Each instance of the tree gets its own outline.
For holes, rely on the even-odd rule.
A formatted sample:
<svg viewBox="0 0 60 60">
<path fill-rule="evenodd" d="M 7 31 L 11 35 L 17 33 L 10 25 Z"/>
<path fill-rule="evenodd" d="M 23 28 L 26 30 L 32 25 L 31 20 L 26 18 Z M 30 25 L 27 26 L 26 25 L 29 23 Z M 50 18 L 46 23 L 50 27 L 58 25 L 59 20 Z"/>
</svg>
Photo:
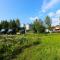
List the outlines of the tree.
<svg viewBox="0 0 60 60">
<path fill-rule="evenodd" d="M 16 24 L 16 31 L 18 32 L 20 28 L 20 20 L 17 18 L 15 22 Z"/>
<path fill-rule="evenodd" d="M 51 24 L 51 20 L 49 16 L 46 16 L 45 21 L 45 23 L 48 29 L 49 28 L 50 30 Z"/>
<path fill-rule="evenodd" d="M 4 20 L 3 19 L 0 23 L 0 29 L 17 29 L 15 28 L 19 29 L 20 25 L 20 23 L 19 19 L 16 19 L 16 22 L 15 19 L 10 19 L 10 21 Z"/>
<path fill-rule="evenodd" d="M 13 20 L 11 19 L 9 23 L 9 28 L 14 29 L 16 29 L 16 23 L 14 19 Z"/>
<path fill-rule="evenodd" d="M 2 28 L 7 29 L 8 28 L 8 24 L 7 20 L 3 21 L 5 20 L 1 21 L 1 24 L 0 24 Z"/>
<path fill-rule="evenodd" d="M 6 19 L 4 22 L 4 28 L 7 29 L 8 29 L 9 25 L 8 21 Z"/>
<path fill-rule="evenodd" d="M 19 27 L 20 27 L 20 21 L 17 17 L 16 22 L 16 26 Z"/>
<path fill-rule="evenodd" d="M 12 25 L 12 18 L 9 23 L 9 28 L 12 29 L 13 28 Z"/>
<path fill-rule="evenodd" d="M 2 25 L 0 21 L 0 31 L 2 29 Z"/>
<path fill-rule="evenodd" d="M 14 19 L 12 21 L 12 28 L 16 29 L 16 23 Z"/>
<path fill-rule="evenodd" d="M 36 19 L 33 23 L 33 28 L 34 32 L 39 33 L 40 33 L 44 32 L 44 28 L 45 29 L 41 20 L 40 19 Z"/>
</svg>

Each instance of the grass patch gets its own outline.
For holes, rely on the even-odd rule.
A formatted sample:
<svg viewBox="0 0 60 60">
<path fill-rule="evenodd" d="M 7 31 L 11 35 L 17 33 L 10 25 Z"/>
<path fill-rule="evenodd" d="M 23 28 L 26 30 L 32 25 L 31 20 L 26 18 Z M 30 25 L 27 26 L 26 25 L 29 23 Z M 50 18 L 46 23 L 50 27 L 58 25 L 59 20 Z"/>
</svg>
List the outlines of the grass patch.
<svg viewBox="0 0 60 60">
<path fill-rule="evenodd" d="M 50 34 L 29 34 L 21 35 L 7 36 L 0 36 L 0 59 L 3 60 L 60 60 L 60 34 L 58 33 L 54 33 Z"/>
</svg>

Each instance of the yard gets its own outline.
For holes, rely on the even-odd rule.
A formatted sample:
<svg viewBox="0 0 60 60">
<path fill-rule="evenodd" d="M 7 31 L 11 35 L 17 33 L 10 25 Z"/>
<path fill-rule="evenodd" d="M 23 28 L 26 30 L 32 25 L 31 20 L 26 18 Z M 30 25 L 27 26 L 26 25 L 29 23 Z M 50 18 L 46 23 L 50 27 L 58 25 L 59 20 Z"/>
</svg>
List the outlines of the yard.
<svg viewBox="0 0 60 60">
<path fill-rule="evenodd" d="M 6 36 L 8 35 L 4 36 L 0 36 L 0 59 L 3 60 L 60 60 L 60 33 L 53 33 L 51 34 L 30 34 L 20 35 Z"/>
</svg>

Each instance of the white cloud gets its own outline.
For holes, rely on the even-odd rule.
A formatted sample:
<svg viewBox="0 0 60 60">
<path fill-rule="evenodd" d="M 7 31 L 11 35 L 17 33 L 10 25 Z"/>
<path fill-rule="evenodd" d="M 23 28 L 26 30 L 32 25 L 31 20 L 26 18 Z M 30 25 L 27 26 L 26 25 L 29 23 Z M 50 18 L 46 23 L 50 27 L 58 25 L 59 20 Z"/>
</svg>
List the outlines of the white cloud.
<svg viewBox="0 0 60 60">
<path fill-rule="evenodd" d="M 60 9 L 55 12 L 52 12 L 48 13 L 48 16 L 52 17 L 56 17 L 56 18 L 60 17 Z"/>
<path fill-rule="evenodd" d="M 60 14 L 60 10 L 58 10 L 57 9 L 56 14 Z"/>
<path fill-rule="evenodd" d="M 51 12 L 47 14 L 52 18 L 52 25 L 59 25 L 60 19 L 59 21 L 60 13 L 60 9 L 55 12 Z"/>
<path fill-rule="evenodd" d="M 43 4 L 41 8 L 42 12 L 45 12 L 51 8 L 56 4 L 60 2 L 60 0 L 51 0 L 48 2 L 47 3 L 48 0 L 44 0 Z"/>
<path fill-rule="evenodd" d="M 39 19 L 39 17 L 37 16 L 33 17 L 28 18 L 32 21 L 30 22 L 32 22 L 37 19 Z"/>
<path fill-rule="evenodd" d="M 52 26 L 60 25 L 59 24 L 59 18 L 52 18 Z"/>
<path fill-rule="evenodd" d="M 50 12 L 48 15 L 48 16 L 53 17 L 55 16 L 55 13 L 54 12 Z"/>
<path fill-rule="evenodd" d="M 59 17 L 60 15 L 60 10 L 57 10 L 56 13 L 56 17 Z"/>
</svg>

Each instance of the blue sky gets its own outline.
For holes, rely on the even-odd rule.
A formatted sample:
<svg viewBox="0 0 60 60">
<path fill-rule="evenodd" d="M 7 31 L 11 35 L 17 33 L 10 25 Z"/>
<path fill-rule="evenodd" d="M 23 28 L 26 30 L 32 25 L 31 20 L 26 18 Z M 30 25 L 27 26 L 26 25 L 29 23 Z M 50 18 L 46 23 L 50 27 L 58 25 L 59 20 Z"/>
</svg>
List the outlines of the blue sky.
<svg viewBox="0 0 60 60">
<path fill-rule="evenodd" d="M 58 18 L 60 15 L 60 0 L 0 0 L 0 20 L 5 19 L 9 19 L 7 20 L 12 19 L 19 18 L 22 24 L 23 23 L 31 23 L 31 22 L 35 20 L 33 19 L 40 18 L 43 20 L 45 19 L 45 16 L 49 15 L 52 19 L 53 25 L 57 25 L 59 23 Z"/>
</svg>

